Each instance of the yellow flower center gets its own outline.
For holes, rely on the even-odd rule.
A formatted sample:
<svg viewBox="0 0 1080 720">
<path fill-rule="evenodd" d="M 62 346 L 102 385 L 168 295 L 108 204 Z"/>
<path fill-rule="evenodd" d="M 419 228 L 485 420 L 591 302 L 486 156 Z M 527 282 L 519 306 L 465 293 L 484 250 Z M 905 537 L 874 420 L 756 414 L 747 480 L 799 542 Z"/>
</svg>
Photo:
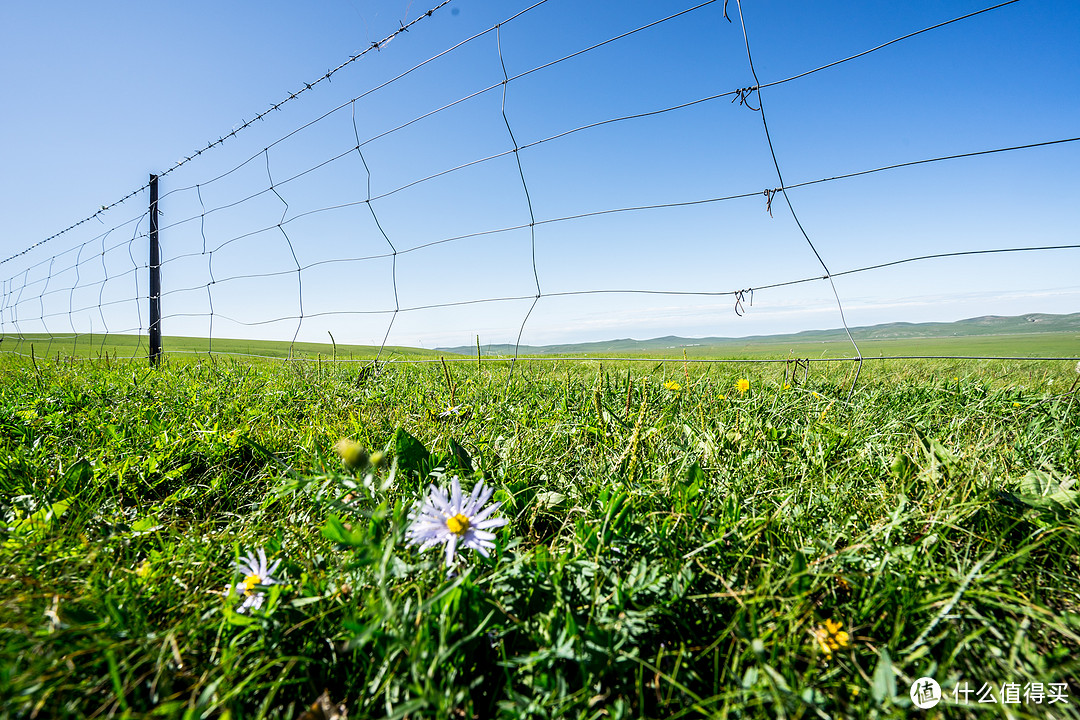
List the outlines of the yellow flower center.
<svg viewBox="0 0 1080 720">
<path fill-rule="evenodd" d="M 246 576 L 243 582 L 245 595 L 251 595 L 255 587 L 261 583 L 261 578 L 255 574 L 251 574 Z"/>
<path fill-rule="evenodd" d="M 460 536 L 464 535 L 470 526 L 470 522 L 468 518 L 460 513 L 447 519 L 446 523 L 449 530 L 453 533 Z"/>
</svg>

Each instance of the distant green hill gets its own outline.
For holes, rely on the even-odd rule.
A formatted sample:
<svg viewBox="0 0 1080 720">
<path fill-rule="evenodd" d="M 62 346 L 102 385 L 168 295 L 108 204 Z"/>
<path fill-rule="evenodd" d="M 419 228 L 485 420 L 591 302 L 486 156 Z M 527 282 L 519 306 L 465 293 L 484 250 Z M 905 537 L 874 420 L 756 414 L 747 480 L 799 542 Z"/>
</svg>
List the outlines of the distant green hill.
<svg viewBox="0 0 1080 720">
<path fill-rule="evenodd" d="M 952 322 L 909 323 L 901 322 L 852 328 L 852 335 L 857 342 L 891 341 L 892 349 L 929 344 L 921 341 L 951 341 L 948 345 L 964 344 L 977 346 L 985 353 L 987 342 L 973 342 L 1000 336 L 1004 344 L 1012 347 L 1025 345 L 1022 337 L 1039 334 L 1065 335 L 1050 342 L 1056 349 L 1073 347 L 1072 354 L 1080 354 L 1080 312 L 1066 315 L 1034 314 L 1008 317 L 998 316 L 985 316 Z M 750 336 L 739 338 L 710 337 L 690 338 L 671 336 L 642 340 L 625 338 L 608 341 L 537 346 L 521 346 L 519 353 L 525 355 L 639 354 L 644 353 L 671 354 L 686 351 L 688 355 L 749 354 L 779 350 L 781 346 L 803 346 L 840 343 L 850 350 L 851 346 L 843 329 L 805 331 L 791 334 Z M 485 355 L 512 355 L 515 351 L 513 344 L 493 344 L 480 348 Z M 475 345 L 436 349 L 441 352 L 476 356 Z M 1032 344 L 1047 345 L 1046 340 L 1031 338 Z M 934 342 L 933 346 L 940 347 L 942 342 Z"/>
<path fill-rule="evenodd" d="M 1064 315 L 1030 314 L 1013 317 L 987 316 L 947 323 L 893 323 L 851 329 L 864 357 L 908 355 L 1080 357 L 1080 313 Z M 713 358 L 852 357 L 853 349 L 842 329 L 734 338 L 689 338 L 670 336 L 644 340 L 620 339 L 610 341 L 521 347 L 518 354 L 536 356 L 620 356 Z M 384 359 L 434 359 L 442 355 L 476 356 L 476 345 L 431 349 L 385 347 L 380 354 L 379 347 L 318 343 L 213 338 L 163 337 L 164 354 L 176 358 L 213 354 L 276 359 L 370 360 L 379 355 Z M 148 353 L 147 337 L 138 335 L 51 336 L 40 334 L 0 335 L 0 351 L 40 356 L 59 355 L 85 357 L 145 358 Z M 482 345 L 481 351 L 486 357 L 513 356 L 516 348 L 511 344 Z"/>
</svg>

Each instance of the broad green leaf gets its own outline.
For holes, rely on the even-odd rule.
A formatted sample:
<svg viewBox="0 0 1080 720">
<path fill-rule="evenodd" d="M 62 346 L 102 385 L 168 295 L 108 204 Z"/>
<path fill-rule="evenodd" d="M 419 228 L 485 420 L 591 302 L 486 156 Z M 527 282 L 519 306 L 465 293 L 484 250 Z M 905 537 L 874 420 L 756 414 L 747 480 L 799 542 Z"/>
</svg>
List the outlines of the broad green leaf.
<svg viewBox="0 0 1080 720">
<path fill-rule="evenodd" d="M 450 449 L 457 464 L 460 469 L 470 472 L 474 470 L 474 465 L 471 457 L 467 450 L 453 438 L 450 438 L 449 443 Z"/>
<path fill-rule="evenodd" d="M 93 471 L 90 464 L 87 460 L 83 459 L 68 468 L 64 475 L 64 484 L 68 489 L 69 492 L 75 493 L 84 489 L 90 485 L 93 477 Z"/>
<path fill-rule="evenodd" d="M 150 516 L 138 519 L 131 525 L 131 531 L 136 534 L 149 533 L 157 530 L 163 527 L 156 516 Z"/>
<path fill-rule="evenodd" d="M 1080 509 L 1080 492 L 1076 488 L 1076 480 L 1071 478 L 1062 479 L 1055 473 L 1051 474 L 1040 470 L 1031 470 L 1020 482 L 1020 492 L 1016 495 L 1022 501 L 1034 507 L 1060 509 Z"/>
<path fill-rule="evenodd" d="M 882 704 L 886 699 L 893 700 L 896 696 L 896 680 L 892 662 L 887 649 L 883 647 L 879 653 L 879 660 L 873 675 L 871 689 L 872 696 L 878 704 Z"/>
<path fill-rule="evenodd" d="M 45 507 L 41 508 L 29 516 L 16 523 L 12 529 L 13 535 L 26 534 L 49 527 L 53 522 L 63 516 L 70 504 L 71 500 L 62 500 Z"/>
<path fill-rule="evenodd" d="M 704 484 L 706 480 L 705 474 L 697 461 L 694 461 L 687 470 L 686 477 L 686 481 L 688 485 L 699 484 Z"/>
<path fill-rule="evenodd" d="M 535 497 L 535 502 L 539 507 L 547 509 L 553 509 L 559 507 L 565 502 L 566 498 L 564 494 L 553 491 L 540 491 Z"/>
<path fill-rule="evenodd" d="M 363 530 L 346 527 L 336 515 L 329 515 L 327 521 L 321 531 L 323 536 L 330 540 L 344 545 L 353 546 L 360 546 L 366 544 L 366 535 Z"/>
<path fill-rule="evenodd" d="M 430 454 L 423 444 L 404 429 L 399 427 L 395 432 L 393 444 L 395 454 L 399 468 L 408 472 L 421 473 L 423 464 L 428 460 Z"/>
</svg>

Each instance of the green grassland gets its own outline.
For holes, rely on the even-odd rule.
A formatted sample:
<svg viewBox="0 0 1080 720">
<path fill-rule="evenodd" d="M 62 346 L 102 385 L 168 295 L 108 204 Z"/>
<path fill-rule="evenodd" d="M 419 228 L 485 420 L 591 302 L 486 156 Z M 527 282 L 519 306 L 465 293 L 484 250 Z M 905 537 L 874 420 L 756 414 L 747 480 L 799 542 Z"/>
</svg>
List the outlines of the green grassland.
<svg viewBox="0 0 1080 720">
<path fill-rule="evenodd" d="M 1035 357 L 1080 357 L 1080 333 L 1048 333 L 1042 334 L 967 336 L 928 338 L 866 339 L 856 341 L 863 358 L 896 356 Z M 746 342 L 733 351 L 732 356 L 760 358 L 791 356 L 814 359 L 821 358 L 849 358 L 855 355 L 852 344 L 844 340 L 809 342 L 784 342 L 772 341 Z M 686 348 L 689 357 L 701 357 L 707 352 L 694 348 Z"/>
<path fill-rule="evenodd" d="M 34 357 L 0 356 L 0 718 L 73 717 L 296 718 L 320 696 L 344 705 L 352 718 L 873 718 L 917 717 L 908 689 L 921 676 L 936 678 L 946 699 L 926 717 L 1077 718 L 1080 706 L 1080 403 L 1075 362 L 890 360 L 865 363 L 851 398 L 852 363 L 816 363 L 793 379 L 786 364 L 532 360 L 516 362 L 345 363 L 316 348 L 317 363 L 172 355 L 156 368 L 132 361 L 137 344 L 78 363 L 35 343 Z M 431 483 L 444 487 L 455 474 L 466 489 L 481 481 L 493 485 L 505 519 L 489 559 L 467 550 L 449 574 L 440 551 L 420 552 L 406 541 L 410 513 Z M 241 615 L 223 591 L 241 581 L 234 562 L 261 547 L 282 564 L 261 608 Z M 341 437 L 386 454 L 378 464 L 347 469 L 332 448 Z M 1003 705 L 1004 693 L 1042 683 L 1045 698 Z M 999 702 L 977 702 L 984 683 Z"/>
<path fill-rule="evenodd" d="M 737 339 L 702 339 L 671 338 L 648 341 L 620 341 L 520 348 L 519 355 L 541 357 L 637 357 L 679 359 L 780 359 L 789 358 L 834 359 L 855 357 L 855 349 L 842 333 L 829 333 L 768 336 Z M 1039 357 L 1080 357 L 1080 332 L 1058 331 L 1003 334 L 969 334 L 899 337 L 855 337 L 863 358 L 898 356 Z M 247 358 L 364 361 L 379 359 L 425 359 L 477 357 L 475 348 L 450 348 L 435 350 L 393 346 L 385 347 L 303 342 L 177 337 L 168 336 L 161 341 L 166 354 L 179 357 L 216 355 Z M 0 352 L 43 357 L 138 359 L 148 357 L 149 347 L 146 336 L 130 335 L 81 336 L 62 338 L 46 335 L 6 335 L 0 342 Z M 513 345 L 481 346 L 482 357 L 497 359 L 515 356 Z"/>
<path fill-rule="evenodd" d="M 645 355 L 657 357 L 680 357 L 685 353 L 691 357 L 851 357 L 855 355 L 851 340 L 855 339 L 864 357 L 887 355 L 950 355 L 1076 357 L 1080 352 L 1080 313 L 1063 315 L 1033 314 L 1006 317 L 987 316 L 952 322 L 892 323 L 850 328 L 851 337 L 842 329 L 804 331 L 792 334 L 735 338 L 710 337 L 690 338 L 671 336 L 646 340 L 626 339 L 561 345 L 523 346 L 516 351 L 528 355 Z M 516 349 L 511 344 L 482 347 L 484 354 L 513 355 Z M 466 346 L 445 349 L 458 354 L 474 355 L 474 348 Z"/>
<path fill-rule="evenodd" d="M 179 358 L 216 355 L 227 357 L 243 357 L 257 359 L 292 359 L 356 361 L 369 361 L 378 357 L 386 359 L 397 358 L 419 359 L 436 357 L 434 351 L 412 348 L 363 346 L 322 343 L 254 340 L 222 338 L 213 339 L 176 336 L 167 336 L 162 339 L 163 352 Z M 15 354 L 57 358 L 130 359 L 146 359 L 149 354 L 149 343 L 147 335 L 114 334 L 102 335 L 57 336 L 42 334 L 5 335 L 0 341 L 0 351 Z"/>
</svg>

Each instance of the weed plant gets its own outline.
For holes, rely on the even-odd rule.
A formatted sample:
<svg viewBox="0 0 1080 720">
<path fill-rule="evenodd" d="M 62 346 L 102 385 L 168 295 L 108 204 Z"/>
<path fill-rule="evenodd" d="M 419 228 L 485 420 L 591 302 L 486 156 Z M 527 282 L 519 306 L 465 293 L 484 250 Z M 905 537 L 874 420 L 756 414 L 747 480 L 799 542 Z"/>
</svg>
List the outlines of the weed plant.
<svg viewBox="0 0 1080 720">
<path fill-rule="evenodd" d="M 907 717 L 917 712 L 908 691 L 916 678 L 934 677 L 945 696 L 929 717 L 1080 717 L 1080 409 L 1073 367 L 1058 363 L 868 363 L 850 399 L 851 367 L 820 363 L 792 378 L 782 366 L 565 362 L 461 364 L 254 363 L 219 359 L 161 364 L 0 358 L 0 717 L 296 718 L 308 707 L 312 717 L 473 718 Z M 421 553 L 406 541 L 410 513 L 432 484 L 445 488 L 456 474 L 466 490 L 481 480 L 495 487 L 505 525 L 489 558 L 463 551 L 449 570 L 440 551 Z M 279 563 L 258 607 L 237 612 L 238 561 L 261 549 Z M 363 447 L 343 463 L 333 448 L 344 437 Z"/>
</svg>

